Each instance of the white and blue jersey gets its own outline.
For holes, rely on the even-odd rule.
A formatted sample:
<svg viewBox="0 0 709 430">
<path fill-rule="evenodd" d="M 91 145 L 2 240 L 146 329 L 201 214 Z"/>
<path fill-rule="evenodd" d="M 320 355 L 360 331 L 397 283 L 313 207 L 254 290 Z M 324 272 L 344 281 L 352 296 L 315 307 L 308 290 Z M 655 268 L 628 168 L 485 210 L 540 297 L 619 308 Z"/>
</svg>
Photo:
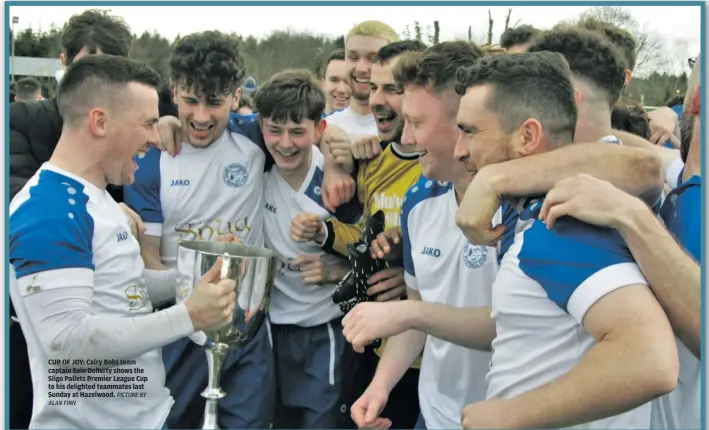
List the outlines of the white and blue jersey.
<svg viewBox="0 0 709 430">
<path fill-rule="evenodd" d="M 402 205 L 401 222 L 405 279 L 406 285 L 419 292 L 423 301 L 463 308 L 489 307 L 491 303 L 491 290 L 498 268 L 496 248 L 471 245 L 454 222 L 458 206 L 453 186 L 449 183 L 437 182 L 423 177 L 408 190 Z M 428 335 L 424 349 L 419 380 L 419 398 L 421 414 L 428 428 L 461 428 L 460 417 L 465 405 L 484 400 L 486 395 L 485 377 L 491 356 L 489 352 L 466 348 Z M 499 224 L 499 214 L 496 214 L 494 224 Z"/>
<path fill-rule="evenodd" d="M 560 218 L 552 230 L 548 230 L 545 224 L 537 219 L 544 199 L 519 201 L 515 206 L 503 205 L 503 217 L 507 231 L 501 243 L 502 256 L 499 271 L 493 286 L 492 316 L 496 323 L 497 335 L 492 344 L 493 352 L 488 375 L 488 398 L 513 398 L 550 382 L 569 372 L 595 344 L 594 338 L 584 330 L 582 323 L 586 312 L 603 296 L 625 286 L 647 283 L 621 236 L 614 230 L 592 226 L 570 217 Z M 604 428 L 647 429 L 650 421 L 650 408 L 648 403 L 634 410 L 606 419 L 582 425 L 576 428 Z"/>
<path fill-rule="evenodd" d="M 320 215 L 324 219 L 331 215 L 324 207 L 321 193 L 324 157 L 314 145 L 312 151 L 310 168 L 300 190 L 294 190 L 281 176 L 278 167 L 274 166 L 266 175 L 265 202 L 265 236 L 266 246 L 277 253 L 279 257 L 279 265 L 275 280 L 275 287 L 270 309 L 270 321 L 274 324 L 285 324 L 309 327 L 324 324 L 343 315 L 332 299 L 336 284 L 322 285 L 306 284 L 294 262 L 299 255 L 315 255 L 326 261 L 338 258 L 323 251 L 321 247 L 310 243 L 297 243 L 290 237 L 291 222 L 299 213 L 303 212 Z"/>
<path fill-rule="evenodd" d="M 93 291 L 90 307 L 92 314 L 103 316 L 129 318 L 152 314 L 153 308 L 142 278 L 144 267 L 138 243 L 131 233 L 126 216 L 108 192 L 79 177 L 46 162 L 11 202 L 9 224 L 10 294 L 27 343 L 34 394 L 31 428 L 122 428 L 129 426 L 140 428 L 161 428 L 174 401 L 165 385 L 165 376 L 160 349 L 156 348 L 137 357 L 127 357 L 135 360 L 135 367 L 142 369 L 146 376 L 144 396 L 108 399 L 104 397 L 78 397 L 74 406 L 51 406 L 49 393 L 77 391 L 69 389 L 49 389 L 49 357 L 40 340 L 42 335 L 29 319 L 27 304 L 23 301 L 32 295 L 79 287 L 91 287 Z M 107 357 L 94 357 L 101 360 Z"/>
<path fill-rule="evenodd" d="M 178 156 L 173 157 L 154 148 L 138 161 L 139 166 L 133 185 L 125 187 L 124 194 L 125 203 L 138 213 L 146 225 L 147 235 L 161 237 L 160 257 L 167 268 L 175 268 L 179 241 L 217 241 L 219 236 L 231 233 L 249 245 L 263 246 L 263 201 L 265 149 L 250 139 L 248 131 L 232 120 L 222 136 L 207 148 L 196 148 L 186 143 Z M 257 123 L 248 123 L 247 127 L 257 127 Z"/>
<path fill-rule="evenodd" d="M 700 392 L 701 374 L 701 362 L 687 348 L 681 340 L 677 339 L 677 344 L 680 364 L 678 384 L 674 391 L 653 401 L 652 424 L 652 429 L 701 429 L 701 396 Z M 693 176 L 673 190 L 666 198 L 660 213 L 666 227 L 673 235 L 682 247 L 700 264 L 702 260 L 700 243 L 701 227 L 701 177 Z M 681 170 L 677 175 L 681 179 Z"/>
</svg>

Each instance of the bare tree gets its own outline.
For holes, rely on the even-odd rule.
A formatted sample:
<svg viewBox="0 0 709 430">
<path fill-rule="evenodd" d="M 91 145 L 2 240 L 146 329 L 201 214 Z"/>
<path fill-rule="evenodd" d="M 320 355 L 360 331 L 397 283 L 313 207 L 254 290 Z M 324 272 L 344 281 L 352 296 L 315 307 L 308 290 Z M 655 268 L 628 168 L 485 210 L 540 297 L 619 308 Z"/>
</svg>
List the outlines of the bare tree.
<svg viewBox="0 0 709 430">
<path fill-rule="evenodd" d="M 488 45 L 492 45 L 493 33 L 494 22 L 491 15 L 491 11 L 489 9 L 488 11 L 489 21 L 487 39 L 487 43 Z"/>
<path fill-rule="evenodd" d="M 469 25 L 468 30 L 468 41 L 471 42 L 472 42 L 472 25 Z"/>
<path fill-rule="evenodd" d="M 641 26 L 640 24 L 627 9 L 620 7 L 603 6 L 601 7 L 596 6 L 588 9 L 581 15 L 581 19 L 588 18 L 595 18 L 602 21 L 608 22 L 631 33 L 634 37 L 636 41 L 636 61 L 634 69 L 635 73 L 645 74 L 658 68 L 665 68 L 667 61 L 663 48 L 663 42 L 659 37 L 648 30 L 647 26 Z"/>
<path fill-rule="evenodd" d="M 433 40 L 433 44 L 438 44 L 439 42 L 440 30 L 439 21 L 434 21 L 433 25 L 434 29 Z"/>
</svg>

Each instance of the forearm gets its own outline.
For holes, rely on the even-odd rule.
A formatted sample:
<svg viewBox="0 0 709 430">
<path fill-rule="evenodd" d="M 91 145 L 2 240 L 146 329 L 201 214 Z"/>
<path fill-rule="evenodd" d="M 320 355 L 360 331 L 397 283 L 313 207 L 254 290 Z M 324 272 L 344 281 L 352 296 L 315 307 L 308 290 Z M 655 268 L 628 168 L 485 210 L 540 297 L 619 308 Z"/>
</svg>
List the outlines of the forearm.
<svg viewBox="0 0 709 430">
<path fill-rule="evenodd" d="M 650 204 L 655 204 L 662 191 L 664 180 L 661 162 L 654 152 L 641 149 L 601 143 L 581 143 L 567 145 L 558 149 L 529 157 L 525 157 L 485 167 L 479 173 L 489 174 L 493 188 L 499 196 L 510 197 L 537 196 L 546 194 L 561 180 L 583 173 L 608 181 L 617 187 L 633 195 L 640 196 Z M 489 168 L 490 172 L 484 172 Z"/>
<path fill-rule="evenodd" d="M 434 303 L 430 303 L 419 301 L 411 301 L 412 306 L 410 329 L 421 331 L 434 337 L 468 348 L 482 350 L 490 350 L 492 342 L 496 335 L 495 323 L 491 316 L 491 308 L 460 308 Z"/>
<path fill-rule="evenodd" d="M 143 273 L 143 280 L 150 299 L 154 306 L 158 306 L 175 300 L 176 294 L 177 276 L 177 272 L 175 269 L 165 270 L 154 270 L 146 269 Z"/>
<path fill-rule="evenodd" d="M 369 385 L 380 385 L 388 392 L 390 392 L 422 352 L 425 344 L 427 335 L 422 332 L 414 330 L 409 330 L 387 339 L 386 347 L 382 356 L 379 361 L 375 375 Z"/>
<path fill-rule="evenodd" d="M 126 317 L 94 314 L 91 305 L 93 287 L 68 287 L 45 291 L 41 293 L 28 296 L 23 299 L 27 308 L 30 321 L 39 337 L 46 354 L 52 358 L 76 358 L 129 359 L 134 358 L 186 336 L 194 331 L 190 316 L 184 304 L 180 304 L 163 311 L 132 317 Z"/>
<path fill-rule="evenodd" d="M 646 149 L 655 153 L 660 158 L 662 165 L 662 173 L 667 172 L 671 164 L 680 157 L 679 150 L 666 148 L 660 145 L 654 145 L 648 141 L 634 134 L 617 130 L 613 130 L 614 135 L 623 142 L 624 146 L 642 149 Z"/>
<path fill-rule="evenodd" d="M 642 343 L 651 343 L 652 339 L 632 340 L 602 340 L 586 353 L 578 364 L 565 375 L 547 384 L 510 399 L 509 409 L 514 415 L 514 428 L 566 428 L 614 416 L 636 408 L 671 390 L 655 364 L 653 351 L 649 351 Z"/>
<path fill-rule="evenodd" d="M 325 171 L 338 170 L 346 174 L 352 174 L 354 171 L 354 167 L 352 163 L 346 168 L 339 163 L 336 162 L 330 151 L 329 143 L 325 139 L 321 139 L 321 143 L 319 148 L 324 157 L 324 161 L 323 170 Z"/>
<path fill-rule="evenodd" d="M 160 257 L 160 248 L 161 238 L 157 236 L 142 236 L 140 240 L 141 254 L 146 269 L 157 271 L 162 271 L 167 270 Z"/>
<path fill-rule="evenodd" d="M 618 230 L 625 240 L 633 256 L 649 283 L 655 295 L 665 311 L 676 334 L 698 359 L 701 354 L 701 271 L 698 263 L 683 250 L 655 216 L 647 208 L 637 205 L 628 205 L 625 216 L 619 223 Z"/>
</svg>

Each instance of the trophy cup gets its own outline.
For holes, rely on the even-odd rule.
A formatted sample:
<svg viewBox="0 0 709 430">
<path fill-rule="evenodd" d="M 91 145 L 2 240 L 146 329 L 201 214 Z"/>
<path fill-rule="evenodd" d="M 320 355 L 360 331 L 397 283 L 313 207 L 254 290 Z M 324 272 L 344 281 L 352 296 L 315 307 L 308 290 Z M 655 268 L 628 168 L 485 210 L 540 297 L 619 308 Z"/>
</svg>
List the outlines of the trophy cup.
<svg viewBox="0 0 709 430">
<path fill-rule="evenodd" d="M 370 254 L 370 244 L 376 238 L 378 234 L 384 231 L 385 223 L 385 214 L 378 210 L 375 214 L 368 216 L 358 242 L 348 244 L 348 256 L 352 268 L 338 285 L 332 296 L 334 302 L 339 306 L 341 311 L 346 314 L 350 311 L 359 303 L 375 300 L 377 295 L 370 296 L 366 293 L 370 285 L 366 282 L 371 276 L 387 267 L 385 261 L 378 259 L 373 259 Z M 381 344 L 381 339 L 375 339 L 370 345 L 374 348 L 378 348 Z"/>
<path fill-rule="evenodd" d="M 190 338 L 205 349 L 208 365 L 208 385 L 201 394 L 206 400 L 205 409 L 201 429 L 218 429 L 217 404 L 227 394 L 221 389 L 219 381 L 224 360 L 230 351 L 244 347 L 255 337 L 261 327 L 265 323 L 274 285 L 277 258 L 275 253 L 264 248 L 233 243 L 197 241 L 187 241 L 179 244 L 177 268 L 178 276 L 176 299 L 178 303 L 185 301 L 200 278 L 222 258 L 221 279 L 229 278 L 236 282 L 236 304 L 232 324 L 215 331 L 197 333 Z"/>
</svg>

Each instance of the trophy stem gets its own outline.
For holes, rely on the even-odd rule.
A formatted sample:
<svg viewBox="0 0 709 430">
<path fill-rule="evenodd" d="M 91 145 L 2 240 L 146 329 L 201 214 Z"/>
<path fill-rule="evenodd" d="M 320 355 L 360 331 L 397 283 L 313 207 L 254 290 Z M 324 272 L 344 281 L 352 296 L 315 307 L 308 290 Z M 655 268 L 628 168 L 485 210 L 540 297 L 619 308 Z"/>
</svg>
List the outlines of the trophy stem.
<svg viewBox="0 0 709 430">
<path fill-rule="evenodd" d="M 201 428 L 214 430 L 219 429 L 217 415 L 218 400 L 226 396 L 226 393 L 220 388 L 219 381 L 224 359 L 228 351 L 228 345 L 221 343 L 215 343 L 205 348 L 208 364 L 208 386 L 201 394 L 206 400 L 205 410 Z"/>
</svg>

